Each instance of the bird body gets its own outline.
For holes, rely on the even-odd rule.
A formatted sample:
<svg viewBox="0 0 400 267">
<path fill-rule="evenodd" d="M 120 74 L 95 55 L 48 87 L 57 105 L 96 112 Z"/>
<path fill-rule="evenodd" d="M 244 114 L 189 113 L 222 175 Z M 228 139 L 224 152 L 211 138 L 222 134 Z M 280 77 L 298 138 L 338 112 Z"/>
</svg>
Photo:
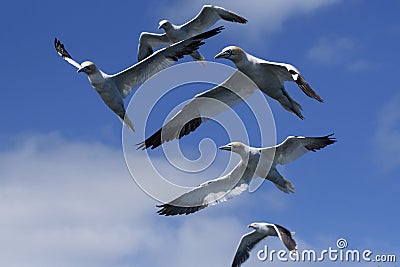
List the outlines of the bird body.
<svg viewBox="0 0 400 267">
<path fill-rule="evenodd" d="M 167 20 L 161 20 L 159 24 L 159 29 L 163 29 L 165 32 L 165 34 L 172 43 L 178 42 L 187 38 L 188 37 L 190 37 L 190 33 L 186 30 L 181 28 L 183 27 L 182 26 L 178 26 L 173 24 Z"/>
<path fill-rule="evenodd" d="M 205 208 L 228 200 L 233 197 L 237 196 L 247 190 L 250 182 L 253 178 L 258 177 L 264 178 L 271 181 L 277 188 L 286 193 L 295 193 L 293 184 L 282 176 L 276 168 L 276 165 L 286 164 L 295 160 L 309 151 L 315 151 L 325 147 L 336 142 L 335 138 L 331 138 L 332 134 L 327 136 L 315 137 L 290 136 L 282 143 L 273 147 L 259 148 L 250 147 L 240 142 L 233 142 L 227 145 L 218 148 L 240 154 L 241 160 L 239 163 L 230 173 L 218 178 L 204 183 L 183 194 L 170 202 L 157 206 L 161 208 L 158 212 L 161 215 L 171 216 L 172 215 L 190 214 Z"/>
<path fill-rule="evenodd" d="M 246 52 L 238 46 L 228 46 L 215 56 L 215 58 L 224 58 L 232 61 L 238 69 L 250 78 L 257 86 L 260 90 L 272 98 L 278 101 L 285 109 L 303 119 L 302 110 L 301 105 L 292 98 L 285 89 L 284 84 L 287 81 L 292 82 L 296 82 L 302 91 L 308 96 L 315 99 L 320 102 L 324 101 L 309 85 L 304 79 L 299 72 L 293 65 L 263 60 L 256 57 Z"/>
<path fill-rule="evenodd" d="M 129 128 L 133 129 L 132 123 L 126 113 L 123 100 L 124 97 L 118 89 L 113 80 L 111 76 L 101 71 L 94 63 L 89 61 L 86 61 L 81 64 L 83 66 L 77 72 L 84 72 L 87 76 L 90 83 L 95 90 L 99 95 L 103 101 L 113 112 L 117 114 L 121 121 L 126 123 Z"/>
</svg>

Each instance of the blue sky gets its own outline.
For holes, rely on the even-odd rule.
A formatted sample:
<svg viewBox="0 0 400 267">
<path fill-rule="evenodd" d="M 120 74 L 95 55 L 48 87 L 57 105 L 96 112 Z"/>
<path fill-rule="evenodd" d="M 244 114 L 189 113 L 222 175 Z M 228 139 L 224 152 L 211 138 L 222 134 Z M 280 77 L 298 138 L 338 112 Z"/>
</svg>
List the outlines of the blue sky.
<svg viewBox="0 0 400 267">
<path fill-rule="evenodd" d="M 345 237 L 352 249 L 370 249 L 377 253 L 399 254 L 398 233 L 400 186 L 398 178 L 400 174 L 400 92 L 396 82 L 400 40 L 399 1 L 330 0 L 280 1 L 197 1 L 193 3 L 181 0 L 160 2 L 151 0 L 138 4 L 131 2 L 71 1 L 67 3 L 16 1 L 3 4 L 0 19 L 2 27 L 1 44 L 3 95 L 0 100 L 2 122 L 0 144 L 0 261 L 4 266 L 185 266 L 229 266 L 241 235 L 247 232 L 247 224 L 254 221 L 276 222 L 294 231 L 300 248 L 324 249 L 334 245 L 338 238 Z M 334 132 L 339 142 L 317 153 L 311 153 L 279 170 L 294 183 L 297 191 L 294 195 L 283 194 L 270 183 L 265 183 L 255 193 L 246 193 L 226 203 L 208 208 L 196 214 L 169 218 L 156 216 L 156 201 L 142 192 L 132 180 L 125 163 L 122 150 L 121 125 L 115 115 L 104 105 L 83 74 L 79 74 L 58 56 L 53 47 L 53 38 L 58 37 L 77 61 L 92 60 L 106 73 L 115 73 L 136 62 L 137 41 L 141 31 L 157 32 L 158 21 L 167 17 L 178 25 L 193 17 L 204 3 L 219 5 L 238 13 L 250 20 L 246 26 L 223 22 L 227 29 L 201 46 L 201 51 L 209 61 L 225 46 L 234 44 L 261 58 L 294 64 L 326 102 L 322 104 L 308 98 L 294 85 L 286 85 L 290 93 L 303 107 L 306 119 L 302 121 L 281 108 L 275 101 L 268 99 L 275 121 L 277 142 L 281 142 L 287 135 L 323 135 Z M 206 123 L 180 143 L 187 152 L 204 137 L 211 138 L 217 146 L 230 142 L 224 134 L 211 135 L 219 129 L 212 123 Z M 176 101 L 184 101 L 212 86 L 203 85 L 185 86 Z M 220 173 L 226 152 L 217 152 L 217 160 L 205 180 L 215 178 L 212 174 Z M 153 117 L 149 131 L 158 129 L 169 110 L 164 110 L 165 114 Z M 256 261 L 256 249 L 244 266 L 261 266 L 268 263 Z M 139 168 L 147 156 L 144 152 L 131 164 Z M 200 183 L 195 177 L 185 173 L 179 178 L 190 180 L 192 185 Z M 160 166 L 166 162 L 156 152 L 149 153 Z M 282 245 L 272 238 L 263 242 L 281 250 Z M 237 113 L 245 112 L 243 107 L 237 107 Z M 218 62 L 233 66 L 230 62 L 220 60 Z M 378 266 L 366 262 L 365 266 Z M 185 57 L 181 62 L 191 61 Z"/>
</svg>

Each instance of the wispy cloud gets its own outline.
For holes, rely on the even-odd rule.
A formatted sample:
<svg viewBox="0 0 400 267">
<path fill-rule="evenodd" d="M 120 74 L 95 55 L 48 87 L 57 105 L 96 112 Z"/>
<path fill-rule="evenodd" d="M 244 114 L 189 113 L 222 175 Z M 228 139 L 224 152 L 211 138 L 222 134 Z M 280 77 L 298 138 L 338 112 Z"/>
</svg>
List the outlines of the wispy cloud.
<svg viewBox="0 0 400 267">
<path fill-rule="evenodd" d="M 264 34 L 278 31 L 282 29 L 284 23 L 290 18 L 305 15 L 313 12 L 321 8 L 340 2 L 339 0 L 329 0 L 325 1 L 311 0 L 300 1 L 292 0 L 275 1 L 271 0 L 258 0 L 240 1 L 216 0 L 211 3 L 233 11 L 243 16 L 249 21 L 244 31 L 243 27 L 232 27 L 230 28 L 235 34 L 240 31 L 241 36 L 246 36 L 247 38 L 258 39 Z M 210 4 L 210 2 L 204 1 L 176 1 L 176 4 L 163 6 L 159 13 L 166 18 L 169 18 L 174 24 L 182 24 L 194 17 L 204 4 Z"/>
<path fill-rule="evenodd" d="M 358 43 L 353 39 L 348 37 L 330 36 L 323 36 L 317 40 L 313 47 L 312 46 L 308 52 L 308 57 L 315 62 L 327 66 L 339 66 L 344 68 L 350 71 L 356 71 L 371 70 L 380 67 L 378 63 L 371 62 L 365 59 L 359 58 L 357 51 L 360 49 Z"/>
<path fill-rule="evenodd" d="M 342 37 L 338 38 L 334 37 L 324 37 L 319 39 L 313 47 L 309 50 L 308 54 L 309 58 L 320 63 L 325 64 L 338 64 L 346 61 L 346 59 L 353 50 L 355 46 L 355 44 L 353 40 L 349 38 Z"/>
<path fill-rule="evenodd" d="M 189 217 L 169 218 L 156 215 L 155 201 L 142 192 L 137 185 L 133 183 L 125 165 L 120 149 L 97 143 L 85 143 L 68 141 L 56 135 L 37 135 L 32 137 L 25 136 L 12 145 L 9 150 L 0 152 L 0 234 L 2 241 L 0 245 L 0 254 L 2 265 L 10 267 L 41 266 L 164 266 L 167 258 L 177 266 L 201 266 L 226 265 L 231 259 L 241 229 L 248 230 L 235 220 L 225 215 L 215 215 L 211 218 L 204 212 Z M 203 252 L 210 256 L 194 261 Z"/>
<path fill-rule="evenodd" d="M 376 160 L 383 169 L 387 171 L 399 168 L 400 164 L 400 93 L 390 99 L 387 103 L 382 109 L 378 118 L 378 123 L 375 135 L 375 141 L 377 152 L 376 156 Z"/>
</svg>

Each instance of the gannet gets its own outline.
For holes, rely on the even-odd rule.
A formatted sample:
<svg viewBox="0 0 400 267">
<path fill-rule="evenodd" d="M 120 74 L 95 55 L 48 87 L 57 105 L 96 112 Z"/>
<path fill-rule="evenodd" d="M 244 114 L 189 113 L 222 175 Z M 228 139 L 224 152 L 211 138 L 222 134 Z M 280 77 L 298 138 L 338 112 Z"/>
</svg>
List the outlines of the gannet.
<svg viewBox="0 0 400 267">
<path fill-rule="evenodd" d="M 146 32 L 142 32 L 139 39 L 138 50 L 138 59 L 139 61 L 147 57 L 153 53 L 153 49 L 160 47 L 169 45 L 191 37 L 200 33 L 206 30 L 215 24 L 218 20 L 222 19 L 228 21 L 242 23 L 242 24 L 247 22 L 247 20 L 240 16 L 232 12 L 221 7 L 209 5 L 204 5 L 201 10 L 197 15 L 197 16 L 188 22 L 182 25 L 175 25 L 167 20 L 160 20 L 158 29 L 162 29 L 166 32 L 163 34 L 158 34 Z M 202 62 L 206 59 L 202 56 L 198 51 L 194 51 L 191 55 L 194 60 Z"/>
<path fill-rule="evenodd" d="M 177 43 L 158 51 L 151 56 L 116 74 L 109 75 L 100 70 L 93 62 L 85 61 L 81 64 L 75 61 L 67 51 L 62 43 L 56 38 L 54 42 L 55 48 L 59 55 L 68 62 L 77 68 L 78 73 L 82 72 L 86 74 L 91 84 L 107 106 L 134 132 L 133 124 L 126 115 L 123 99 L 127 97 L 133 89 L 143 83 L 152 76 L 162 70 L 167 68 L 175 63 L 178 59 L 195 51 L 200 46 L 204 44 L 203 40 L 211 37 L 221 32 L 224 27 L 219 27 Z"/>
<path fill-rule="evenodd" d="M 241 160 L 237 165 L 230 173 L 216 179 L 208 181 L 176 198 L 168 203 L 156 206 L 161 208 L 157 213 L 161 215 L 169 216 L 174 215 L 189 214 L 221 202 L 224 202 L 242 193 L 247 190 L 250 182 L 253 178 L 258 177 L 264 178 L 270 181 L 279 189 L 286 193 L 294 193 L 295 191 L 293 184 L 282 176 L 278 171 L 276 165 L 283 165 L 293 161 L 310 151 L 314 152 L 336 142 L 336 139 L 331 137 L 333 134 L 325 136 L 318 137 L 288 136 L 285 141 L 278 145 L 270 147 L 260 148 L 251 147 L 239 142 L 233 142 L 218 148 L 240 154 Z"/>
<path fill-rule="evenodd" d="M 287 81 L 296 82 L 302 91 L 308 96 L 315 99 L 320 102 L 325 102 L 311 87 L 300 73 L 293 65 L 268 61 L 258 58 L 246 52 L 238 46 L 228 46 L 215 56 L 215 58 L 224 58 L 232 61 L 238 69 L 250 78 L 257 85 L 259 89 L 272 98 L 278 101 L 285 109 L 303 119 L 302 110 L 302 106 L 292 98 L 285 89 L 284 82 Z"/>
</svg>

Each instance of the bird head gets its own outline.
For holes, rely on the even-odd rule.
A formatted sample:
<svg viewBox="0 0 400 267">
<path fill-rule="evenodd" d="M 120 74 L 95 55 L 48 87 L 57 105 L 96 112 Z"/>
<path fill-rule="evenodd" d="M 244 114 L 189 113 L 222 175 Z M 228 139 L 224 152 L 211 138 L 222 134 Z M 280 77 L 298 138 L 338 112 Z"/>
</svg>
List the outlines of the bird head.
<svg viewBox="0 0 400 267">
<path fill-rule="evenodd" d="M 215 59 L 220 58 L 224 58 L 232 61 L 235 62 L 239 61 L 244 55 L 245 53 L 240 47 L 234 46 L 229 46 L 225 48 L 219 53 L 214 57 Z"/>
<path fill-rule="evenodd" d="M 161 20 L 159 23 L 158 29 L 162 29 L 166 30 L 170 28 L 171 28 L 172 24 L 167 20 Z"/>
<path fill-rule="evenodd" d="M 78 73 L 83 72 L 88 75 L 95 73 L 98 70 L 96 66 L 93 62 L 89 61 L 86 61 L 81 64 L 81 68 L 77 70 Z"/>
<path fill-rule="evenodd" d="M 252 228 L 256 230 L 261 226 L 257 223 L 252 223 L 248 225 L 248 228 Z"/>
<path fill-rule="evenodd" d="M 240 154 L 242 154 L 246 149 L 246 145 L 240 142 L 232 142 L 224 146 L 219 147 L 219 149 L 234 152 Z"/>
</svg>

